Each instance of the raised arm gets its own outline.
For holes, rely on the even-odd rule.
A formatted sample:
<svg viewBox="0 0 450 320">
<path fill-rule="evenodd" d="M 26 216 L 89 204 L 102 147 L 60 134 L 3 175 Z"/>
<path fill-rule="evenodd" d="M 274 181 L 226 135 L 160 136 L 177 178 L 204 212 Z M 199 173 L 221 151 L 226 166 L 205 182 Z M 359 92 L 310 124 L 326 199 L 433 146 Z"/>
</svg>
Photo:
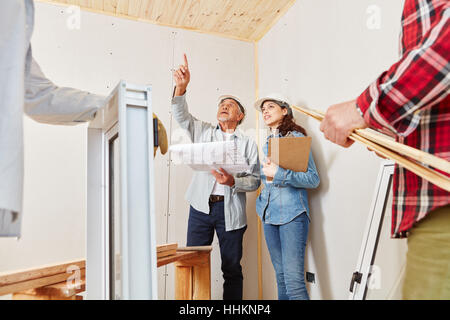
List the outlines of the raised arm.
<svg viewBox="0 0 450 320">
<path fill-rule="evenodd" d="M 212 126 L 211 124 L 197 119 L 191 114 L 190 114 L 186 100 L 186 90 L 190 80 L 190 72 L 186 54 L 184 54 L 184 64 L 179 66 L 179 68 L 173 72 L 173 76 L 175 84 L 174 95 L 172 99 L 172 106 L 173 116 L 180 126 L 182 128 L 186 130 L 192 142 L 198 142 L 203 131 Z"/>
</svg>

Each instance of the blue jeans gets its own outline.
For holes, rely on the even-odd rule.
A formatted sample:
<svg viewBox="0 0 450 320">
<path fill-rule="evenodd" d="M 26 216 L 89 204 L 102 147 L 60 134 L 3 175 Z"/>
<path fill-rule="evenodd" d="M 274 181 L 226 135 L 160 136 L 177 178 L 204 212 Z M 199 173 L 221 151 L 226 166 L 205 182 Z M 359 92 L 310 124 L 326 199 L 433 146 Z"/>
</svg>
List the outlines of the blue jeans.
<svg viewBox="0 0 450 320">
<path fill-rule="evenodd" d="M 219 242 L 222 263 L 221 264 L 221 269 L 223 273 L 224 282 L 223 287 L 223 300 L 242 300 L 243 290 L 243 276 L 240 261 L 242 257 L 242 248 L 243 236 L 247 226 L 237 230 L 225 231 L 224 206 L 224 201 L 210 203 L 210 214 L 206 214 L 195 209 L 191 205 L 189 214 L 187 240 L 187 246 L 198 246 L 211 245 L 213 240 L 215 229 Z"/>
<path fill-rule="evenodd" d="M 304 259 L 309 226 L 309 221 L 305 212 L 288 223 L 281 225 L 264 224 L 264 232 L 267 245 L 275 271 L 278 290 L 278 300 L 309 300 L 309 296 L 305 285 L 304 268 Z"/>
</svg>

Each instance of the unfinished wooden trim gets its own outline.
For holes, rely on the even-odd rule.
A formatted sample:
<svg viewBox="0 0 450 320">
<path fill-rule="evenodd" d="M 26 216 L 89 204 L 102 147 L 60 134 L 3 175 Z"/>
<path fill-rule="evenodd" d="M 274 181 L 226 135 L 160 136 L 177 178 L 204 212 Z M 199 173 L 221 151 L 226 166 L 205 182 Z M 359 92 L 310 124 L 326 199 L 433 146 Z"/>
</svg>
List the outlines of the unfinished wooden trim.
<svg viewBox="0 0 450 320">
<path fill-rule="evenodd" d="M 354 131 L 359 135 L 365 138 L 383 146 L 396 152 L 402 154 L 411 158 L 417 161 L 425 164 L 450 174 L 450 162 L 446 160 L 425 152 L 389 139 L 379 134 L 369 131 L 366 129 L 358 129 Z"/>
<path fill-rule="evenodd" d="M 179 251 L 212 251 L 212 246 L 192 246 L 188 247 L 180 247 L 176 250 Z"/>
<path fill-rule="evenodd" d="M 444 159 L 415 148 L 408 146 L 390 139 L 382 135 L 382 134 L 370 131 L 367 129 L 356 129 L 355 132 L 358 135 L 371 141 L 394 151 L 394 152 L 402 154 L 411 158 L 415 160 L 447 173 L 450 174 L 450 162 Z M 320 121 L 322 121 L 325 115 L 322 111 L 315 110 L 309 109 L 302 107 L 292 106 L 297 110 L 314 118 Z"/>
<path fill-rule="evenodd" d="M 186 267 L 180 266 L 176 267 L 175 276 L 175 300 L 192 300 L 193 298 L 192 291 L 193 293 L 193 269 L 190 267 Z"/>
<path fill-rule="evenodd" d="M 258 286 L 258 299 L 261 300 L 263 299 L 263 286 L 262 263 L 262 225 L 261 221 L 257 215 L 257 264 Z M 258 48 L 258 44 L 255 40 L 254 45 L 254 54 L 255 88 L 255 102 L 259 97 L 259 71 Z M 260 141 L 259 113 L 255 111 L 256 135 L 257 143 L 259 150 L 261 150 Z M 257 191 L 257 196 L 259 196 L 261 189 L 260 185 Z"/>
<path fill-rule="evenodd" d="M 27 280 L 6 285 L 0 286 L 0 296 L 3 295 L 19 292 L 50 285 L 62 282 L 66 280 L 73 275 L 70 273 L 61 273 L 53 275 L 37 278 L 38 279 Z M 80 269 L 80 278 L 85 276 L 85 268 Z"/>
<path fill-rule="evenodd" d="M 178 261 L 184 259 L 188 259 L 196 256 L 199 254 L 198 251 L 186 251 L 184 252 L 176 252 L 176 254 L 158 259 L 157 263 L 157 267 L 159 267 Z"/>
<path fill-rule="evenodd" d="M 198 254 L 187 259 L 185 259 L 175 262 L 175 276 L 176 280 L 175 287 L 175 299 L 180 300 L 211 300 L 211 283 L 210 260 L 210 251 L 197 251 Z"/>
<path fill-rule="evenodd" d="M 175 251 L 178 247 L 178 244 L 176 243 L 171 243 L 169 244 L 157 245 L 156 253 L 157 251 L 157 253 L 175 249 Z"/>
<path fill-rule="evenodd" d="M 68 268 L 72 266 L 76 266 L 80 269 L 84 269 L 86 265 L 84 260 L 76 260 L 76 261 L 55 265 L 48 265 L 36 268 L 19 271 L 12 273 L 5 273 L 7 272 L 0 273 L 0 291 L 2 287 L 8 285 L 25 281 L 28 281 L 41 278 L 55 275 L 63 273 L 70 275 L 70 273 L 67 273 Z"/>
<path fill-rule="evenodd" d="M 82 298 L 76 295 L 86 290 L 85 281 L 85 260 L 81 260 L 68 263 L 48 266 L 7 274 L 0 275 L 0 295 L 13 294 L 13 299 L 18 300 L 78 300 Z M 171 255 L 156 259 L 158 267 L 172 263 L 180 270 L 177 274 L 177 290 L 182 293 L 177 296 L 192 299 L 211 299 L 211 294 L 210 283 L 211 279 L 210 272 L 210 253 L 213 246 L 203 246 L 199 247 L 185 247 Z M 68 267 L 78 266 L 79 270 L 80 283 L 66 282 L 71 277 L 73 277 L 73 273 L 67 272 Z M 177 243 L 157 246 L 160 252 L 167 252 L 176 249 Z"/>
<path fill-rule="evenodd" d="M 361 129 L 357 129 L 348 138 L 354 141 L 357 141 L 365 145 L 371 150 L 376 152 L 382 156 L 394 161 L 399 165 L 400 165 L 426 180 L 449 192 L 450 190 L 450 179 L 442 174 L 406 158 L 397 152 L 401 149 L 404 153 L 405 149 L 397 146 L 399 143 L 395 143 L 385 138 L 381 139 L 377 136 L 376 142 L 372 140 L 372 135 L 365 134 L 365 137 L 360 135 Z M 311 110 L 303 107 L 291 106 L 296 110 L 308 115 L 320 121 L 322 121 L 324 117 L 324 113 L 316 110 Z M 417 161 L 421 161 L 413 157 L 410 157 Z M 379 142 L 384 143 L 380 146 Z M 393 150 L 389 149 L 393 147 Z"/>
<path fill-rule="evenodd" d="M 173 244 L 169 244 L 159 245 L 157 247 L 157 258 L 160 258 L 176 254 L 178 245 L 177 243 L 171 243 Z"/>
<path fill-rule="evenodd" d="M 20 292 L 15 294 L 22 294 L 38 296 L 47 296 L 68 298 L 76 295 L 85 291 L 86 289 L 85 281 L 85 277 L 83 276 L 78 283 L 74 282 L 61 282 L 42 287 L 32 289 Z"/>
</svg>

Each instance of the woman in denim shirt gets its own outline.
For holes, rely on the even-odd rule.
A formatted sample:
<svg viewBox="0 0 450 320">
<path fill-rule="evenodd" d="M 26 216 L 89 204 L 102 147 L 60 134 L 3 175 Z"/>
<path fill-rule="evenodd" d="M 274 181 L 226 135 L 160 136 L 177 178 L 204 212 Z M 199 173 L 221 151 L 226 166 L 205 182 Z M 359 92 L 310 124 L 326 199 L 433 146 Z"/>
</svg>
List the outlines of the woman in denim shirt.
<svg viewBox="0 0 450 320">
<path fill-rule="evenodd" d="M 306 172 L 296 172 L 281 168 L 266 158 L 261 168 L 261 179 L 264 185 L 256 203 L 256 210 L 263 223 L 266 242 L 276 274 L 279 300 L 305 300 L 309 299 L 304 277 L 304 259 L 309 226 L 309 210 L 307 194 L 307 189 L 317 187 L 320 181 L 311 152 L 309 156 L 308 168 Z M 263 113 L 264 122 L 271 130 L 264 147 L 264 153 L 266 157 L 268 152 L 268 140 L 273 137 L 299 137 L 306 136 L 306 131 L 294 122 L 292 111 L 287 100 L 276 94 L 274 94 L 258 100 L 255 104 L 255 108 Z M 267 181 L 268 177 L 274 180 Z"/>
</svg>

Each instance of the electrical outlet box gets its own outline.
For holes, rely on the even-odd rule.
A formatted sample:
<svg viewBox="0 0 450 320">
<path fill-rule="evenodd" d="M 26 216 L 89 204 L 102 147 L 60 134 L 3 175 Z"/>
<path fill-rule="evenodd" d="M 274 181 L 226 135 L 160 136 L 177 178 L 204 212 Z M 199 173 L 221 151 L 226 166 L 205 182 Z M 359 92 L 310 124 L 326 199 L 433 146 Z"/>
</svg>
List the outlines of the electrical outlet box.
<svg viewBox="0 0 450 320">
<path fill-rule="evenodd" d="M 310 272 L 306 272 L 306 281 L 311 283 L 315 283 L 315 274 Z"/>
</svg>

